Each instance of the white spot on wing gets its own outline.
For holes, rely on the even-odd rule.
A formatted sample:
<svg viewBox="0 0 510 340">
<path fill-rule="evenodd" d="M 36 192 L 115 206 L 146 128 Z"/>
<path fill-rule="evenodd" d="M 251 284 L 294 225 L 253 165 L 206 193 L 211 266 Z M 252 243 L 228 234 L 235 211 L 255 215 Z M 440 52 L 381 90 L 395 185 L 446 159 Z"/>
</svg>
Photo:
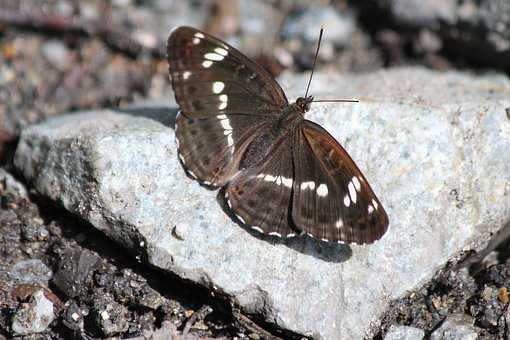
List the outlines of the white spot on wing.
<svg viewBox="0 0 510 340">
<path fill-rule="evenodd" d="M 183 79 L 186 80 L 190 77 L 191 73 L 190 71 L 184 71 L 183 74 Z"/>
<path fill-rule="evenodd" d="M 203 33 L 197 32 L 193 35 L 195 36 L 193 37 L 202 38 L 202 39 L 206 37 L 202 34 Z"/>
<path fill-rule="evenodd" d="M 235 214 L 236 217 L 244 224 L 246 224 L 245 220 L 239 215 Z"/>
<path fill-rule="evenodd" d="M 325 242 L 329 242 L 329 240 L 325 238 L 320 239 Z"/>
<path fill-rule="evenodd" d="M 339 220 L 335 223 L 335 227 L 339 229 L 343 226 L 343 221 L 340 217 Z"/>
<path fill-rule="evenodd" d="M 361 187 L 360 183 L 357 177 L 355 175 L 352 179 L 352 181 L 357 191 L 360 191 L 360 187 Z"/>
<path fill-rule="evenodd" d="M 227 117 L 227 119 L 224 119 L 220 120 L 220 123 L 224 130 L 226 130 L 230 131 L 232 130 L 232 126 L 230 125 L 230 121 Z M 226 136 L 226 132 L 228 131 L 224 131 L 224 133 Z M 229 134 L 231 133 L 229 132 L 227 133 Z"/>
<path fill-rule="evenodd" d="M 344 205 L 347 207 L 351 206 L 350 205 L 350 199 L 348 195 L 346 194 L 344 197 Z"/>
<path fill-rule="evenodd" d="M 309 189 L 314 190 L 315 188 L 315 182 L 311 181 L 309 181 L 301 183 L 301 187 L 300 185 L 301 190 Z"/>
<path fill-rule="evenodd" d="M 218 108 L 221 110 L 225 109 L 228 105 L 228 96 L 225 94 L 223 94 L 219 96 L 219 99 L 221 103 L 219 104 Z"/>
<path fill-rule="evenodd" d="M 224 114 L 220 115 L 217 116 L 217 117 L 219 120 L 228 119 L 226 115 Z"/>
<path fill-rule="evenodd" d="M 198 45 L 199 44 L 201 40 L 199 38 L 195 37 L 196 38 L 193 38 L 192 42 L 194 45 Z"/>
<path fill-rule="evenodd" d="M 282 235 L 280 233 L 276 232 L 270 232 L 269 235 L 273 236 L 282 237 Z"/>
<path fill-rule="evenodd" d="M 372 214 L 374 210 L 374 207 L 370 204 L 368 207 L 368 214 Z"/>
<path fill-rule="evenodd" d="M 234 141 L 232 136 L 230 133 L 227 137 L 227 144 L 230 148 L 231 147 L 234 145 Z"/>
<path fill-rule="evenodd" d="M 293 180 L 292 178 L 287 178 L 282 176 L 282 184 L 287 187 L 290 188 L 292 188 Z"/>
<path fill-rule="evenodd" d="M 216 61 L 220 61 L 224 59 L 225 57 L 222 55 L 215 53 L 206 53 L 204 56 L 204 58 L 209 60 Z"/>
<path fill-rule="evenodd" d="M 321 197 L 326 197 L 328 194 L 328 188 L 326 184 L 323 183 L 319 185 L 317 189 L 317 194 Z"/>
<path fill-rule="evenodd" d="M 218 48 L 215 48 L 214 52 L 218 54 L 223 56 L 227 56 L 228 55 L 228 51 L 225 49 L 221 47 L 216 47 Z"/>
<path fill-rule="evenodd" d="M 296 236 L 296 234 L 295 233 L 291 233 L 285 236 L 288 238 L 291 238 Z"/>
<path fill-rule="evenodd" d="M 261 228 L 256 226 L 252 226 L 251 228 L 261 233 L 265 233 L 264 232 Z"/>
<path fill-rule="evenodd" d="M 273 182 L 278 178 L 268 174 L 264 176 L 264 181 L 271 182 Z"/>
<path fill-rule="evenodd" d="M 357 197 L 355 187 L 352 181 L 350 183 L 349 181 L 348 188 L 350 197 L 354 205 L 355 204 L 356 204 Z"/>
<path fill-rule="evenodd" d="M 229 199 L 228 198 L 228 192 L 225 193 L 225 198 L 228 206 L 229 206 L 230 209 L 232 209 L 232 205 Z"/>
<path fill-rule="evenodd" d="M 373 198 L 372 200 L 372 203 L 374 207 L 375 211 L 376 210 L 378 209 L 378 205 L 377 200 L 376 202 Z"/>
<path fill-rule="evenodd" d="M 208 60 L 207 60 L 203 62 L 202 65 L 204 68 L 209 68 L 213 63 L 212 61 Z"/>
<path fill-rule="evenodd" d="M 214 94 L 218 94 L 222 92 L 225 86 L 225 84 L 223 82 L 219 81 L 215 81 L 212 86 L 212 90 Z"/>
</svg>

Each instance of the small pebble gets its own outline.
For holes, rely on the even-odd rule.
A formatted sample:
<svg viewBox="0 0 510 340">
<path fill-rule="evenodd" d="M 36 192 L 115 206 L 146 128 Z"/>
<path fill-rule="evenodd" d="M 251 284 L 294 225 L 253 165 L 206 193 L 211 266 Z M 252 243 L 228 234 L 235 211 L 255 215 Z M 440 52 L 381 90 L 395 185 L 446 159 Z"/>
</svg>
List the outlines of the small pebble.
<svg viewBox="0 0 510 340">
<path fill-rule="evenodd" d="M 20 309 L 17 310 L 13 318 L 11 328 L 14 334 L 19 335 L 26 335 L 44 332 L 52 321 L 55 319 L 55 315 L 52 301 L 46 297 L 43 289 L 40 289 L 32 295 L 29 302 L 21 305 Z"/>
</svg>

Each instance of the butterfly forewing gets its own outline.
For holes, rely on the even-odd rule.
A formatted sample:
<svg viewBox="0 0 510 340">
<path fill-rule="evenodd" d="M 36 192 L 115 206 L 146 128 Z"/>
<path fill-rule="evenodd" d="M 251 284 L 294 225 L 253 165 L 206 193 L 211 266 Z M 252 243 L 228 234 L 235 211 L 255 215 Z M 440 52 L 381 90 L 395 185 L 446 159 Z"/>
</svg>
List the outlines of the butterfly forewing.
<svg viewBox="0 0 510 340">
<path fill-rule="evenodd" d="M 288 103 L 283 91 L 269 73 L 228 44 L 205 33 L 190 27 L 179 27 L 172 32 L 168 40 L 167 51 L 171 78 L 177 101 L 183 111 L 189 116 L 207 116 L 215 114 L 241 113 L 266 115 L 279 113 Z"/>
<path fill-rule="evenodd" d="M 267 72 L 231 46 L 205 33 L 189 27 L 179 27 L 172 32 L 169 38 L 167 47 L 169 70 L 176 99 L 182 111 L 176 119 L 176 138 L 179 146 L 178 151 L 181 162 L 190 175 L 205 184 L 212 186 L 222 186 L 238 171 L 238 164 L 246 145 L 253 136 L 255 131 L 263 126 L 288 103 L 282 90 Z"/>
<path fill-rule="evenodd" d="M 349 156 L 336 140 L 320 126 L 312 122 L 305 120 L 296 131 L 294 138 L 294 148 L 293 153 L 295 169 L 295 175 L 292 214 L 292 218 L 296 226 L 318 239 L 350 243 L 354 242 L 359 244 L 370 243 L 380 238 L 386 230 L 388 225 L 388 218 L 382 206 L 370 187 L 363 175 Z"/>
</svg>

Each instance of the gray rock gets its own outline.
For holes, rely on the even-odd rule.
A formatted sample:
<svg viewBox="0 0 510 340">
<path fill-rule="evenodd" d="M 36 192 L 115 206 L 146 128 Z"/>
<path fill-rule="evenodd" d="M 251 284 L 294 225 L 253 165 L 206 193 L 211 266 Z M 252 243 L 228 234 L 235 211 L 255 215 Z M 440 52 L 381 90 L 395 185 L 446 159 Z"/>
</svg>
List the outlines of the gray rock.
<svg viewBox="0 0 510 340">
<path fill-rule="evenodd" d="M 425 335 L 424 331 L 418 328 L 407 326 L 398 326 L 392 325 L 387 333 L 384 338 L 384 340 L 419 340 L 423 339 Z"/>
<path fill-rule="evenodd" d="M 48 40 L 41 46 L 41 51 L 44 56 L 53 67 L 60 69 L 64 69 L 68 66 L 70 59 L 70 53 L 66 45 L 62 41 L 58 40 Z"/>
<path fill-rule="evenodd" d="M 396 21 L 410 27 L 432 31 L 443 39 L 443 45 L 450 54 L 461 55 L 468 60 L 491 67 L 510 68 L 510 2 L 506 0 L 482 0 L 478 1 L 470 0 L 461 1 L 455 0 L 431 0 L 427 1 L 415 0 L 378 0 L 378 5 L 391 12 Z M 473 53 L 474 49 L 478 53 Z"/>
<path fill-rule="evenodd" d="M 431 334 L 431 340 L 474 340 L 478 339 L 478 335 L 477 328 L 473 326 L 473 319 L 467 315 L 461 314 L 455 314 L 447 317 L 443 324 Z"/>
<path fill-rule="evenodd" d="M 17 335 L 27 335 L 36 333 L 40 333 L 46 330 L 49 325 L 55 318 L 52 301 L 45 297 L 43 288 L 33 293 L 29 302 L 21 305 L 21 308 L 17 311 L 13 317 L 11 328 L 13 333 Z"/>
<path fill-rule="evenodd" d="M 104 336 L 112 336 L 118 334 L 127 330 L 129 326 L 128 321 L 128 311 L 126 307 L 116 302 L 112 296 L 108 293 L 98 294 L 93 297 L 93 302 L 94 304 L 91 313 L 92 317 L 97 328 L 102 332 Z"/>
<path fill-rule="evenodd" d="M 291 37 L 300 39 L 307 43 L 317 44 L 318 34 L 322 25 L 325 29 L 325 34 L 323 37 L 323 42 L 330 42 L 342 46 L 348 43 L 355 28 L 354 18 L 348 13 L 341 13 L 330 6 L 312 6 L 314 7 L 305 8 L 288 18 L 285 23 L 282 30 L 282 35 L 287 38 Z"/>
<path fill-rule="evenodd" d="M 438 24 L 442 21 L 453 22 L 456 18 L 457 0 L 431 0 L 427 1 L 415 0 L 393 0 L 387 3 L 391 6 L 391 11 L 395 17 L 404 22 L 413 25 L 433 26 Z"/>
<path fill-rule="evenodd" d="M 63 254 L 53 280 L 54 284 L 68 297 L 74 297 L 79 295 L 80 291 L 86 287 L 86 283 L 91 279 L 91 274 L 100 260 L 98 255 L 88 250 L 79 248 L 68 248 Z"/>
<path fill-rule="evenodd" d="M 314 104 L 308 117 L 324 126 L 342 143 L 365 174 L 387 210 L 390 220 L 390 230 L 380 241 L 370 246 L 325 244 L 301 237 L 282 241 L 258 238 L 233 222 L 222 210 L 216 199 L 216 192 L 206 190 L 185 176 L 177 159 L 173 129 L 161 123 L 171 121 L 176 107 L 171 100 L 129 110 L 127 115 L 106 110 L 61 116 L 23 130 L 15 157 L 16 166 L 38 191 L 90 222 L 133 253 L 151 264 L 208 287 L 239 302 L 243 309 L 256 312 L 267 321 L 285 329 L 326 339 L 357 338 L 370 334 L 390 301 L 423 284 L 453 256 L 466 249 L 478 250 L 485 246 L 491 234 L 505 224 L 510 211 L 510 153 L 510 124 L 504 109 L 510 106 L 510 81 L 504 76 L 492 75 L 477 77 L 455 72 L 439 73 L 419 68 L 400 68 L 364 75 L 340 75 L 318 72 L 310 91 L 318 98 L 358 97 L 360 104 Z M 280 81 L 291 98 L 303 93 L 307 75 L 295 76 L 287 73 Z M 164 115 L 157 120 L 144 117 L 154 117 L 157 112 Z"/>
<path fill-rule="evenodd" d="M 341 13 L 329 6 L 315 6 L 303 8 L 295 14 L 290 16 L 285 21 L 282 30 L 282 37 L 289 42 L 289 47 L 294 55 L 312 58 L 315 50 L 321 26 L 325 29 L 321 44 L 321 48 L 319 52 L 320 59 L 325 60 L 331 60 L 335 55 L 334 47 L 343 47 L 350 44 L 355 28 L 355 20 L 350 12 Z"/>
<path fill-rule="evenodd" d="M 50 268 L 47 267 L 41 260 L 37 259 L 29 259 L 27 260 L 23 260 L 18 262 L 13 265 L 9 272 L 10 277 L 15 280 L 19 283 L 34 284 L 40 284 L 47 287 L 48 282 L 51 278 L 53 274 Z"/>
<path fill-rule="evenodd" d="M 176 326 L 170 321 L 163 321 L 160 328 L 153 331 L 149 331 L 147 330 L 143 331 L 143 335 L 141 336 L 130 338 L 132 340 L 160 340 L 177 339 L 184 338 L 187 340 L 193 340 L 201 338 L 193 334 L 189 334 L 183 335 L 178 331 Z"/>
<path fill-rule="evenodd" d="M 65 326 L 70 329 L 76 332 L 83 330 L 84 326 L 84 319 L 82 311 L 74 300 L 70 300 L 70 302 L 66 303 L 67 307 L 63 314 L 62 321 Z"/>
<path fill-rule="evenodd" d="M 29 196 L 26 189 L 24 185 L 17 180 L 8 172 L 4 169 L 0 167 L 0 188 L 4 187 L 3 188 L 4 191 L 11 193 L 17 196 L 25 197 Z"/>
</svg>

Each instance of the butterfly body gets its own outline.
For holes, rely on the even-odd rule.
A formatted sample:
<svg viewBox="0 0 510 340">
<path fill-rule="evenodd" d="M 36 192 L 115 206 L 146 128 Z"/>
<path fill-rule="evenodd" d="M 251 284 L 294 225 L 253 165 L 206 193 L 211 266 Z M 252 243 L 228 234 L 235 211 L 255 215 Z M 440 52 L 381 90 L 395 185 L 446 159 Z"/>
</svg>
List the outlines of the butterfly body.
<svg viewBox="0 0 510 340">
<path fill-rule="evenodd" d="M 205 33 L 190 27 L 179 27 L 172 32 L 168 41 L 168 53 L 169 69 L 176 98 L 181 110 L 176 120 L 176 137 L 180 161 L 189 175 L 201 183 L 214 188 L 222 187 L 229 207 L 241 222 L 257 231 L 280 237 L 290 237 L 302 233 L 326 241 L 353 243 L 371 243 L 387 232 L 388 217 L 363 175 L 340 144 L 320 126 L 304 118 L 313 100 L 311 96 L 298 98 L 295 103 L 289 103 L 282 89 L 267 71 L 226 43 Z"/>
</svg>

